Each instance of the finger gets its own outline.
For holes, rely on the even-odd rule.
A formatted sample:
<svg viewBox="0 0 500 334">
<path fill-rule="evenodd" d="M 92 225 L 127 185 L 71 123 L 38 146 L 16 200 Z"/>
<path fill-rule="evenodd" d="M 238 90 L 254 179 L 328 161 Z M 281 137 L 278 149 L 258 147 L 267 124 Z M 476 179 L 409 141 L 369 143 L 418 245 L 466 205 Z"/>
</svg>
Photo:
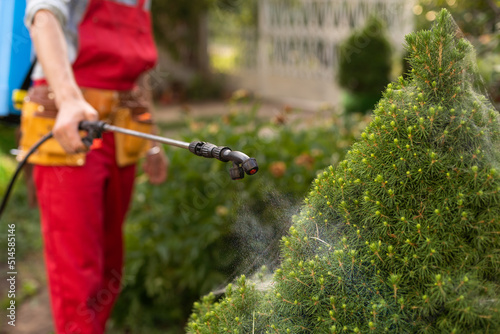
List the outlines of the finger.
<svg viewBox="0 0 500 334">
<path fill-rule="evenodd" d="M 161 159 L 161 163 L 159 166 L 160 170 L 161 182 L 162 183 L 166 181 L 168 177 L 168 170 L 169 166 L 167 158 L 164 156 L 163 155 Z"/>
<path fill-rule="evenodd" d="M 154 176 L 155 184 L 159 184 L 164 182 L 166 179 L 166 173 L 164 168 L 162 168 L 161 164 L 158 164 L 155 171 Z"/>
<path fill-rule="evenodd" d="M 79 153 L 86 152 L 88 149 L 86 145 L 82 142 L 82 139 L 78 131 L 78 125 L 74 126 L 72 126 L 66 133 L 68 144 L 68 145 L 72 147 L 72 148 L 75 153 Z"/>
<path fill-rule="evenodd" d="M 86 120 L 91 121 L 97 121 L 98 119 L 98 112 L 93 109 L 88 109 L 90 110 L 86 110 L 85 115 Z"/>
<path fill-rule="evenodd" d="M 73 148 L 68 140 L 65 132 L 59 128 L 54 128 L 53 131 L 53 135 L 54 137 L 64 150 L 68 153 L 73 153 Z"/>
<path fill-rule="evenodd" d="M 75 149 L 75 153 L 85 153 L 89 151 L 89 147 L 87 147 L 84 143 L 82 147 L 79 147 Z"/>
<path fill-rule="evenodd" d="M 157 183 L 158 181 L 158 184 L 160 184 L 166 181 L 166 175 L 167 174 L 163 173 L 158 177 Z"/>
<path fill-rule="evenodd" d="M 150 178 L 150 183 L 154 185 L 158 185 L 164 182 L 165 180 L 165 179 L 159 176 L 155 176 L 155 177 Z"/>
<path fill-rule="evenodd" d="M 149 180 L 151 184 L 158 184 L 158 180 L 159 180 L 158 176 L 157 169 L 153 167 L 148 175 L 149 176 Z"/>
<path fill-rule="evenodd" d="M 161 184 L 164 180 L 164 178 L 162 174 L 161 170 L 162 169 L 154 168 L 151 173 L 148 174 L 150 183 L 156 185 Z"/>
<path fill-rule="evenodd" d="M 77 126 L 71 124 L 67 124 L 54 130 L 54 136 L 56 139 L 67 153 L 75 153 L 86 152 L 87 148 L 82 141 L 77 129 Z"/>
</svg>

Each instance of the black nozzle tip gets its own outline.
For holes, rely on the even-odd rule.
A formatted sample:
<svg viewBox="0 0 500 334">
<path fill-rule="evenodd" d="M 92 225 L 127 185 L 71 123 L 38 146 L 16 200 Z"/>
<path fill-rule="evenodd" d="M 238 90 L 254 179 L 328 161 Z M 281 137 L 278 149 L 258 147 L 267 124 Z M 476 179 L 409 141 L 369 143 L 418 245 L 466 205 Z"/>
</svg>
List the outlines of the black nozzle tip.
<svg viewBox="0 0 500 334">
<path fill-rule="evenodd" d="M 259 169 L 255 158 L 249 158 L 249 159 L 245 161 L 242 163 L 242 167 L 246 174 L 251 175 L 253 175 L 257 173 Z"/>
</svg>

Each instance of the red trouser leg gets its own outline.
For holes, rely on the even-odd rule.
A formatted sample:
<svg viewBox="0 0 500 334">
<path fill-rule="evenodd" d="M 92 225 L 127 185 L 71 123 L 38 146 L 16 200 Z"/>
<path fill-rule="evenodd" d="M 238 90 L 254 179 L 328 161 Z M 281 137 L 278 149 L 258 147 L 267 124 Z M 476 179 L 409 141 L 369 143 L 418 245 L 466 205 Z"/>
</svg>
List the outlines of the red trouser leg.
<svg viewBox="0 0 500 334">
<path fill-rule="evenodd" d="M 110 313 L 119 291 L 123 259 L 122 226 L 129 202 L 134 180 L 135 166 L 120 168 L 116 167 L 113 134 L 105 134 L 102 148 L 89 152 L 84 167 L 56 167 L 36 166 L 34 173 L 41 213 L 44 248 L 55 328 L 57 333 L 99 334 L 104 332 L 105 323 Z"/>
</svg>

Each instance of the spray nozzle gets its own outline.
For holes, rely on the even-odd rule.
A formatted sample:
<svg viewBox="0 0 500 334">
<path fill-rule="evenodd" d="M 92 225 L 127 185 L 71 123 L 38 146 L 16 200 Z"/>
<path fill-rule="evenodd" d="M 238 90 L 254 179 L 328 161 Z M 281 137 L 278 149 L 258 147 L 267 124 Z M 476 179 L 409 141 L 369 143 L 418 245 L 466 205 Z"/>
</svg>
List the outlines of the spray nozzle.
<svg viewBox="0 0 500 334">
<path fill-rule="evenodd" d="M 232 151 L 229 147 L 221 146 L 217 146 L 213 144 L 199 141 L 195 141 L 189 144 L 189 150 L 196 155 L 208 158 L 215 158 L 224 162 L 233 161 L 233 166 L 230 170 L 230 175 L 233 180 L 238 180 L 243 178 L 245 174 L 252 175 L 256 174 L 259 170 L 256 160 L 239 151 Z"/>
</svg>

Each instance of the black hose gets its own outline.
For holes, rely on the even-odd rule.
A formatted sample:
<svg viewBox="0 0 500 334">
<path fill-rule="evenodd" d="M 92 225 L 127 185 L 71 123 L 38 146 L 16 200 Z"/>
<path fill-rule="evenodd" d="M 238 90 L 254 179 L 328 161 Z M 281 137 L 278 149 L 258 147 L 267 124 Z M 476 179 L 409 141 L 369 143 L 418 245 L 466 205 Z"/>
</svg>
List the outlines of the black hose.
<svg viewBox="0 0 500 334">
<path fill-rule="evenodd" d="M 29 158 L 44 142 L 53 137 L 52 131 L 44 136 L 34 145 L 30 149 L 25 156 L 22 161 L 20 161 L 11 180 L 3 197 L 2 202 L 0 206 L 0 220 L 8 201 L 11 192 L 18 175 Z"/>
</svg>

